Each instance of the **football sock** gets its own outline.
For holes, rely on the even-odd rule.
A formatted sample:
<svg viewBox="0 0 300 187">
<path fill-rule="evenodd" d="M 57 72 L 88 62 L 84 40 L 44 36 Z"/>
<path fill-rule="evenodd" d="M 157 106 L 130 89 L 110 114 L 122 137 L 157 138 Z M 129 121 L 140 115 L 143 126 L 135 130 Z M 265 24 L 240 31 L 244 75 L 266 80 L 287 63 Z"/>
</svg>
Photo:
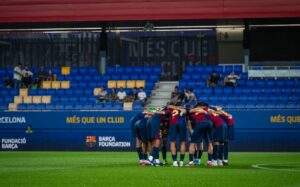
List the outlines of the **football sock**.
<svg viewBox="0 0 300 187">
<path fill-rule="evenodd" d="M 189 159 L 190 163 L 192 160 L 193 162 L 194 154 L 189 154 Z"/>
<path fill-rule="evenodd" d="M 219 160 L 223 160 L 224 152 L 224 145 L 220 145 L 219 147 L 219 151 L 218 158 Z"/>
<path fill-rule="evenodd" d="M 185 155 L 186 154 L 180 154 L 180 161 L 184 161 Z"/>
<path fill-rule="evenodd" d="M 216 160 L 217 160 L 219 151 L 219 145 L 214 145 L 213 148 L 213 159 Z"/>
<path fill-rule="evenodd" d="M 201 150 L 196 151 L 198 152 L 198 156 L 197 159 L 201 159 L 202 157 L 203 151 Z"/>
<path fill-rule="evenodd" d="M 150 154 L 155 158 L 153 159 L 158 159 L 159 149 L 157 147 L 153 147 L 152 149 L 152 153 Z"/>
<path fill-rule="evenodd" d="M 224 160 L 228 160 L 228 142 L 225 142 L 224 145 Z"/>
<path fill-rule="evenodd" d="M 212 154 L 208 153 L 208 161 L 211 161 L 212 159 Z"/>
<path fill-rule="evenodd" d="M 172 154 L 172 159 L 173 161 L 177 161 L 177 154 L 173 155 Z"/>
<path fill-rule="evenodd" d="M 147 156 L 148 158 L 147 154 L 143 154 L 143 159 L 146 160 L 147 160 Z"/>
<path fill-rule="evenodd" d="M 166 157 L 167 153 L 167 148 L 168 147 L 164 146 L 162 148 L 162 154 L 163 160 L 167 160 L 166 159 L 167 155 Z"/>
<path fill-rule="evenodd" d="M 138 148 L 136 148 L 137 154 L 138 154 L 139 160 L 143 160 L 142 148 L 140 147 Z"/>
</svg>

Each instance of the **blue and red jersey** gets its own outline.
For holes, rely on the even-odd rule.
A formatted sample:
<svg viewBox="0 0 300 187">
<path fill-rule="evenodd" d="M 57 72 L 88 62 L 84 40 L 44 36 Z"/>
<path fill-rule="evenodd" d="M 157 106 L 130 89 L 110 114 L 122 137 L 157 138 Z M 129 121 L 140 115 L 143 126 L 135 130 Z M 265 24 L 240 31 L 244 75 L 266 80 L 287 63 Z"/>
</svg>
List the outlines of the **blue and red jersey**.
<svg viewBox="0 0 300 187">
<path fill-rule="evenodd" d="M 176 124 L 178 124 L 179 120 L 178 122 L 179 116 L 179 111 L 174 109 L 169 109 L 165 110 L 166 114 L 171 116 L 171 117 L 169 124 L 171 125 Z"/>
<path fill-rule="evenodd" d="M 211 114 L 209 115 L 213 123 L 214 127 L 218 127 L 224 124 L 225 124 L 224 120 L 218 115 Z"/>
</svg>

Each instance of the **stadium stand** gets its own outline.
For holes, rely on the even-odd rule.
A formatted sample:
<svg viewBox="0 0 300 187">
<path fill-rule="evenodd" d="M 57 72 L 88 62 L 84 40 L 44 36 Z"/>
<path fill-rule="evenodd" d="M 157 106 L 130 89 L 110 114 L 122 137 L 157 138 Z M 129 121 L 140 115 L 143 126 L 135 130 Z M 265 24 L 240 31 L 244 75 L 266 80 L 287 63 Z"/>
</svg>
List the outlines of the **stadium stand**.
<svg viewBox="0 0 300 187">
<path fill-rule="evenodd" d="M 128 95 L 130 89 L 136 87 L 144 87 L 147 94 L 149 96 L 159 78 L 161 71 L 161 67 L 134 67 L 120 66 L 118 67 L 108 67 L 105 74 L 99 74 L 96 67 L 72 67 L 50 68 L 55 75 L 56 80 L 50 81 L 42 81 L 40 88 L 34 89 L 25 88 L 19 89 L 11 89 L 5 88 L 3 84 L 0 84 L 1 88 L 0 95 L 0 110 L 83 110 L 109 110 L 136 109 L 140 110 L 142 107 L 142 103 L 136 102 L 129 107 L 122 103 L 112 101 L 100 104 L 95 96 L 98 90 L 102 85 L 110 94 L 112 89 L 116 89 L 117 92 L 119 88 L 123 87 Z M 13 73 L 12 68 L 1 68 L 0 71 L 2 83 L 7 75 L 13 78 Z M 38 72 L 40 68 L 33 67 L 31 72 Z"/>
</svg>

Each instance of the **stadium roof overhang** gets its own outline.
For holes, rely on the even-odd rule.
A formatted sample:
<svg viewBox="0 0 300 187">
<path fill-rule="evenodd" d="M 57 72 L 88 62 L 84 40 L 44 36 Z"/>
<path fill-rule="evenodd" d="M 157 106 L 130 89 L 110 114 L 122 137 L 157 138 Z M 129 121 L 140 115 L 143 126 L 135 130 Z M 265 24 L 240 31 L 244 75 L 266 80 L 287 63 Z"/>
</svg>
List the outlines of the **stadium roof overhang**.
<svg viewBox="0 0 300 187">
<path fill-rule="evenodd" d="M 234 26 L 245 25 L 245 20 L 250 24 L 264 25 L 281 24 L 295 24 L 299 23 L 300 15 L 300 0 L 250 0 L 154 0 L 58 0 L 10 0 L 0 2 L 0 29 L 40 28 L 97 28 L 101 27 L 122 28 L 127 27 L 136 28 L 143 27 L 149 20 L 157 28 L 161 27 L 176 26 L 193 26 L 218 27 L 226 25 Z"/>
</svg>

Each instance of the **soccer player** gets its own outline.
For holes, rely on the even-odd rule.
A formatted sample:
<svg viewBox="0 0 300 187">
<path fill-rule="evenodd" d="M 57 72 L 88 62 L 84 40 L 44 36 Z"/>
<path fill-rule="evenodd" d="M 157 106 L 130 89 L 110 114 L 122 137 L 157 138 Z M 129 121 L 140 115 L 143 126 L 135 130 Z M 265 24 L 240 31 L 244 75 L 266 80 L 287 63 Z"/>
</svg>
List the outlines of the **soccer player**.
<svg viewBox="0 0 300 187">
<path fill-rule="evenodd" d="M 227 130 L 225 138 L 224 146 L 223 151 L 224 155 L 219 155 L 220 158 L 218 158 L 223 160 L 223 165 L 228 165 L 228 153 L 229 155 L 228 147 L 228 143 L 234 139 L 234 126 L 235 122 L 231 114 L 228 113 L 224 111 L 221 107 L 217 106 L 215 106 L 216 109 L 222 119 L 226 122 L 227 128 Z"/>
<path fill-rule="evenodd" d="M 147 121 L 149 117 L 146 113 L 144 111 L 142 115 L 140 115 L 140 119 L 136 121 L 135 125 L 137 141 L 138 143 L 139 141 L 142 149 L 142 160 L 141 165 L 143 165 L 148 164 L 144 161 L 147 159 L 147 143 L 148 139 L 147 126 Z M 140 150 L 137 149 L 138 153 Z"/>
<path fill-rule="evenodd" d="M 214 126 L 213 133 L 213 166 L 223 166 L 222 160 L 223 159 L 219 157 L 222 157 L 223 153 L 222 151 L 225 149 L 223 149 L 225 138 L 225 134 L 227 130 L 226 128 L 227 128 L 226 124 L 219 114 L 213 110 L 209 109 L 209 114 Z"/>
<path fill-rule="evenodd" d="M 154 166 L 162 166 L 162 165 L 159 160 L 159 156 L 160 138 L 161 138 L 160 133 L 160 122 L 162 115 L 148 111 L 147 115 L 151 116 L 148 120 L 147 122 L 148 138 L 149 143 L 147 144 L 152 146 L 151 153 L 148 158 L 147 163 Z"/>
<path fill-rule="evenodd" d="M 162 116 L 160 121 L 161 129 L 160 127 L 161 141 L 161 149 L 163 161 L 163 165 L 166 165 L 167 163 L 167 142 L 169 129 L 170 115 L 166 115 L 168 114 Z"/>
<path fill-rule="evenodd" d="M 198 144 L 202 143 L 203 139 L 204 139 L 207 145 L 208 159 L 207 164 L 208 168 L 212 166 L 212 157 L 213 149 L 211 141 L 212 137 L 212 131 L 213 125 L 211 121 L 206 108 L 207 108 L 207 104 L 205 103 L 197 103 L 197 104 L 194 108 L 190 110 L 189 119 L 191 128 L 189 129 L 191 134 L 191 140 L 189 148 L 189 162 L 187 166 L 191 167 L 195 166 L 194 161 L 193 163 L 195 151 L 195 145 Z"/>
<path fill-rule="evenodd" d="M 173 166 L 178 167 L 177 155 L 176 144 L 177 135 L 179 134 L 179 136 L 180 136 L 179 131 L 179 115 L 182 111 L 183 112 L 185 111 L 174 105 L 176 104 L 172 103 L 169 103 L 167 109 L 164 111 L 157 111 L 157 113 L 165 115 L 170 115 L 171 117 L 169 125 L 169 135 L 171 154 L 172 154 Z M 183 163 L 185 151 L 185 144 L 184 147 L 184 152 L 182 147 L 183 143 L 181 143 L 181 154 L 180 159 L 179 166 L 183 166 Z M 186 137 L 179 137 L 181 142 L 184 138 Z"/>
</svg>

